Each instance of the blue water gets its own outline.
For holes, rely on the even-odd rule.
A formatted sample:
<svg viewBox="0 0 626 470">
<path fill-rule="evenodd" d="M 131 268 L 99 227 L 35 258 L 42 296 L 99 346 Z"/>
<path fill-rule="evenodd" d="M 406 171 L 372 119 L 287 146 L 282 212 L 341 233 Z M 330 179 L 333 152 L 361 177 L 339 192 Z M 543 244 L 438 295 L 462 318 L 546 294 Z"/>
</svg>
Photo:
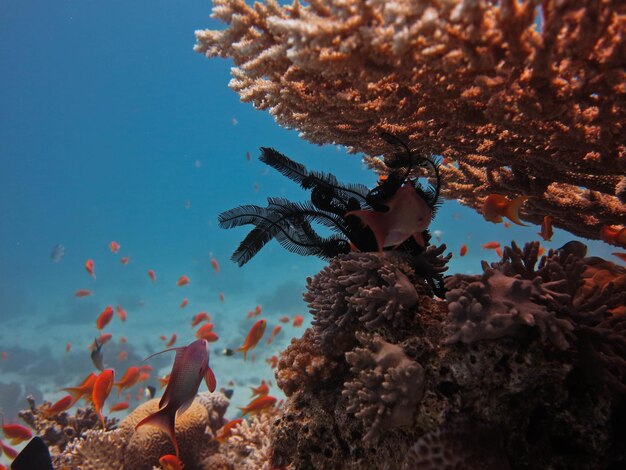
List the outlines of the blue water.
<svg viewBox="0 0 626 470">
<path fill-rule="evenodd" d="M 307 197 L 294 184 L 256 160 L 259 146 L 270 146 L 311 168 L 334 173 L 340 180 L 374 185 L 375 175 L 361 165 L 361 157 L 332 146 L 319 147 L 300 140 L 296 132 L 280 128 L 266 112 L 256 111 L 228 89 L 230 60 L 208 60 L 193 51 L 195 30 L 222 26 L 209 18 L 211 2 L 194 0 L 181 3 L 162 0 L 136 1 L 6 0 L 0 3 L 0 228 L 0 351 L 9 351 L 8 360 L 0 362 L 0 386 L 14 381 L 24 386 L 21 398 L 0 396 L 7 418 L 14 418 L 18 408 L 25 406 L 23 395 L 34 390 L 50 400 L 66 376 L 70 386 L 92 369 L 86 348 L 98 331 L 91 326 L 104 306 L 121 304 L 130 314 L 126 324 L 114 319 L 106 331 L 127 336 L 139 357 L 164 347 L 157 335 L 178 332 L 178 346 L 193 340 L 190 317 L 203 309 L 213 315 L 220 338 L 214 349 L 239 346 L 252 322 L 245 317 L 248 310 L 261 303 L 270 330 L 282 315 L 308 314 L 299 296 L 307 278 L 323 267 L 322 260 L 291 255 L 273 241 L 242 269 L 228 260 L 248 228 L 225 231 L 217 228 L 217 213 L 241 204 L 265 204 L 266 196 L 283 196 L 296 201 Z M 448 200 L 431 226 L 455 254 L 464 242 L 470 247 L 467 257 L 452 260 L 449 272 L 478 272 L 481 259 L 496 261 L 496 254 L 479 249 L 482 243 L 536 240 L 539 226 L 506 228 L 484 221 L 481 215 Z M 243 364 L 242 357 L 213 357 L 219 387 L 234 379 L 239 387 L 253 385 L 274 375 L 263 359 L 277 353 L 304 330 L 286 326 L 274 344 L 258 346 L 256 362 Z M 610 258 L 611 247 L 590 241 L 590 253 Z M 55 264 L 49 256 L 55 244 L 66 246 L 65 258 Z M 557 247 L 574 237 L 557 229 L 549 247 Z M 97 282 L 91 279 L 83 267 L 86 259 L 95 259 Z M 93 289 L 93 296 L 77 300 L 72 293 L 81 288 Z M 234 402 L 242 406 L 250 392 L 237 388 Z M 176 287 L 176 279 L 185 273 L 192 279 L 188 287 Z M 73 367 L 67 366 L 65 344 L 72 341 Z M 120 376 L 128 365 L 108 356 Z M 108 245 L 113 239 L 122 245 L 119 255 L 109 252 Z M 221 263 L 219 275 L 209 266 L 212 255 Z M 155 269 L 158 279 L 153 286 L 145 271 Z M 190 298 L 187 309 L 178 309 L 183 297 Z M 131 257 L 128 266 L 120 264 L 120 256 Z M 223 291 L 226 301 L 219 302 L 218 294 Z M 54 371 L 44 365 L 50 360 Z M 31 367 L 38 360 L 43 366 Z"/>
</svg>

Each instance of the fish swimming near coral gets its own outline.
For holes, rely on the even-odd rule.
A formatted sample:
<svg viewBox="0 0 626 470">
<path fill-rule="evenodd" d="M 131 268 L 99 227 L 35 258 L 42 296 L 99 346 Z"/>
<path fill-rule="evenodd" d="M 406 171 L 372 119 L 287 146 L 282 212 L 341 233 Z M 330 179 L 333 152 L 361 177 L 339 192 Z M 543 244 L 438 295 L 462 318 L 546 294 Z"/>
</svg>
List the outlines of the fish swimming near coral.
<svg viewBox="0 0 626 470">
<path fill-rule="evenodd" d="M 512 200 L 498 194 L 491 194 L 484 200 L 482 208 L 482 213 L 485 220 L 495 223 L 502 222 L 504 216 L 506 217 L 517 225 L 525 226 L 519 218 L 519 210 L 522 204 L 528 200 L 529 196 L 519 196 Z"/>
<path fill-rule="evenodd" d="M 96 368 L 100 371 L 104 371 L 104 360 L 102 350 L 103 343 L 99 343 L 97 339 L 94 339 L 93 349 L 90 355 L 92 362 Z"/>
<path fill-rule="evenodd" d="M 51 456 L 47 446 L 39 436 L 34 436 L 22 451 L 17 456 L 11 464 L 11 470 L 54 470 L 52 463 Z"/>
<path fill-rule="evenodd" d="M 255 347 L 263 336 L 266 328 L 267 322 L 264 318 L 256 322 L 250 329 L 246 338 L 243 345 L 235 351 L 242 351 L 244 356 L 244 361 L 246 360 L 247 352 Z"/>
<path fill-rule="evenodd" d="M 182 414 L 192 404 L 203 377 L 210 392 L 216 390 L 216 379 L 209 365 L 209 343 L 203 339 L 199 339 L 184 347 L 174 348 L 159 352 L 150 356 L 176 350 L 176 354 L 169 381 L 159 404 L 159 410 L 145 418 L 136 425 L 135 429 L 145 425 L 153 425 L 165 432 L 173 443 L 177 458 L 180 454 L 175 434 L 175 421 L 177 413 Z"/>
<path fill-rule="evenodd" d="M 114 383 L 115 373 L 114 369 L 104 369 L 97 377 L 95 381 L 92 393 L 92 400 L 95 410 L 99 417 L 103 427 L 103 429 L 106 429 L 106 424 L 104 416 L 102 415 L 102 411 L 105 402 L 109 395 Z"/>
</svg>

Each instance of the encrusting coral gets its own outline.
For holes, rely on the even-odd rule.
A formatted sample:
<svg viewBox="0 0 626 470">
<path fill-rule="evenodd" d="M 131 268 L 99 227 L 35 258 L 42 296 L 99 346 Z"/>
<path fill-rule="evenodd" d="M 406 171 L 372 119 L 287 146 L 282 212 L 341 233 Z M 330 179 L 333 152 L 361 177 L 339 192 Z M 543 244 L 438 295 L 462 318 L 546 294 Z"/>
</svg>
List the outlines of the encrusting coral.
<svg viewBox="0 0 626 470">
<path fill-rule="evenodd" d="M 363 152 L 370 165 L 382 172 L 388 172 L 384 162 L 374 157 L 387 152 L 377 135 L 382 130 L 400 136 L 424 153 L 443 155 L 449 162 L 441 167 L 442 195 L 478 209 L 489 194 L 533 196 L 523 205 L 522 218 L 539 225 L 546 214 L 552 216 L 554 225 L 582 237 L 598 239 L 602 225 L 625 225 L 626 123 L 626 36 L 624 28 L 625 6 L 620 0 L 529 0 L 513 1 L 427 0 L 313 1 L 282 6 L 273 0 L 248 5 L 242 0 L 218 0 L 213 3 L 213 17 L 227 24 L 226 29 L 197 31 L 197 51 L 209 57 L 227 57 L 235 61 L 230 86 L 245 101 L 270 112 L 281 126 L 298 130 L 305 139 L 315 143 L 345 144 L 352 152 Z"/>
<path fill-rule="evenodd" d="M 626 295 L 601 276 L 591 288 L 586 273 L 601 264 L 569 245 L 540 257 L 538 242 L 521 247 L 505 247 L 502 260 L 482 267 L 491 274 L 450 276 L 445 283 L 450 286 L 450 312 L 446 302 L 433 299 L 428 287 L 400 256 L 358 253 L 337 257 L 309 282 L 305 297 L 314 316 L 313 326 L 283 352 L 276 374 L 278 385 L 284 388 L 288 399 L 272 430 L 272 463 L 275 467 L 364 469 L 385 468 L 448 468 L 443 464 L 460 465 L 464 468 L 617 468 L 626 462 L 620 438 L 626 431 L 624 392 L 626 330 L 624 316 L 611 313 L 626 301 Z M 413 287 L 406 304 L 399 302 L 393 286 L 402 283 L 405 294 L 411 291 L 405 280 Z M 493 277 L 508 287 L 495 294 L 489 289 Z M 616 280 L 622 279 L 620 269 L 604 265 Z M 324 364 L 333 372 L 325 374 Z M 463 308 L 451 306 L 457 301 Z"/>
</svg>

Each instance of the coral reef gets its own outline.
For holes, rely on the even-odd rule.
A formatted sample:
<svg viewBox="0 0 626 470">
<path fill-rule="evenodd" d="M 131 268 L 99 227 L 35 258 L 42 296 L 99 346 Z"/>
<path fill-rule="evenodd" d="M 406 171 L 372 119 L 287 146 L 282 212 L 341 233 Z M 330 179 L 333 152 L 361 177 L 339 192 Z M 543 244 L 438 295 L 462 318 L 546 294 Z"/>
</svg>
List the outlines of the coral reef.
<svg viewBox="0 0 626 470">
<path fill-rule="evenodd" d="M 220 0 L 213 2 L 213 17 L 227 24 L 226 29 L 197 31 L 197 51 L 209 57 L 229 57 L 235 62 L 230 87 L 258 109 L 269 110 L 279 124 L 296 130 L 310 142 L 342 144 L 354 152 L 365 152 L 370 165 L 386 173 L 385 163 L 374 157 L 389 151 L 376 135 L 380 129 L 403 137 L 425 154 L 443 155 L 449 162 L 442 167 L 443 195 L 478 209 L 488 194 L 535 196 L 525 203 L 521 217 L 538 225 L 549 214 L 555 226 L 584 237 L 598 239 L 602 225 L 626 224 L 623 176 L 626 172 L 626 74 L 623 65 L 626 55 L 624 24 L 625 6 L 617 0 L 475 1 L 464 0 L 314 1 L 282 6 L 273 0 L 247 5 L 243 0 Z"/>
<path fill-rule="evenodd" d="M 73 416 L 66 412 L 62 412 L 52 416 L 46 417 L 44 411 L 50 407 L 52 403 L 45 401 L 41 405 L 37 405 L 33 396 L 29 395 L 27 399 L 29 406 L 29 410 L 23 410 L 18 413 L 19 417 L 31 427 L 43 440 L 51 449 L 51 453 L 63 452 L 67 444 L 74 439 L 84 435 L 88 430 L 99 430 L 103 428 L 99 417 L 92 407 L 84 408 L 78 408 L 75 412 Z M 115 418 L 105 418 L 106 430 L 112 430 L 117 426 L 118 420 Z"/>
<path fill-rule="evenodd" d="M 120 423 L 118 428 L 113 430 L 88 430 L 66 444 L 65 449 L 61 451 L 57 448 L 50 448 L 55 466 L 86 469 L 117 469 L 150 470 L 157 464 L 160 456 L 173 452 L 173 447 L 169 439 L 156 428 L 147 426 L 135 431 L 135 426 L 142 418 L 158 409 L 158 399 L 153 399 L 139 406 Z M 188 410 L 178 417 L 176 424 L 176 435 L 181 452 L 181 459 L 187 470 L 205 468 L 202 462 L 218 451 L 218 445 L 214 437 L 217 431 L 224 423 L 224 414 L 228 406 L 228 400 L 224 395 L 203 393 L 198 395 Z"/>
<path fill-rule="evenodd" d="M 355 253 L 333 259 L 328 266 L 308 282 L 308 291 L 304 296 L 314 316 L 313 326 L 282 353 L 276 376 L 289 398 L 271 431 L 271 465 L 280 468 L 331 468 L 354 469 L 397 468 L 617 468 L 626 462 L 626 453 L 619 442 L 626 431 L 626 403 L 624 392 L 626 334 L 624 316 L 612 313 L 626 302 L 626 293 L 613 287 L 623 274 L 607 260 L 603 270 L 612 273 L 609 279 L 588 274 L 602 264 L 571 249 L 552 250 L 540 258 L 538 243 L 505 247 L 501 261 L 483 266 L 485 272 L 474 276 L 458 275 L 446 278 L 450 303 L 433 299 L 430 291 L 402 256 Z M 402 285 L 402 303 L 394 288 Z"/>
</svg>

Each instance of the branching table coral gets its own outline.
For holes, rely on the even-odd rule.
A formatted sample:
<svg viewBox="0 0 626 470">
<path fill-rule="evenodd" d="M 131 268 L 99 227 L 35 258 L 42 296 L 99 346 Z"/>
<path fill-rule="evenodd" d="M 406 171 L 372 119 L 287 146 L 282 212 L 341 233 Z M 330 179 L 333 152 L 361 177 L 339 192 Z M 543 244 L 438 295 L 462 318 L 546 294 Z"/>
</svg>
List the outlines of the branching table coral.
<svg viewBox="0 0 626 470">
<path fill-rule="evenodd" d="M 598 239 L 602 225 L 626 225 L 626 4 L 620 0 L 502 0 L 496 3 L 485 0 L 314 1 L 282 7 L 273 0 L 248 6 L 243 0 L 215 0 L 212 15 L 227 24 L 227 29 L 198 31 L 196 50 L 208 57 L 230 57 L 235 63 L 230 87 L 258 109 L 269 110 L 279 124 L 299 131 L 304 138 L 318 144 L 333 143 L 345 145 L 353 152 L 364 152 L 369 163 L 383 173 L 385 163 L 374 157 L 390 151 L 376 134 L 382 130 L 404 137 L 423 153 L 444 155 L 448 163 L 442 167 L 443 195 L 478 209 L 488 194 L 532 196 L 523 208 L 522 218 L 539 225 L 546 214 L 552 216 L 554 225 L 584 237 Z"/>
</svg>

